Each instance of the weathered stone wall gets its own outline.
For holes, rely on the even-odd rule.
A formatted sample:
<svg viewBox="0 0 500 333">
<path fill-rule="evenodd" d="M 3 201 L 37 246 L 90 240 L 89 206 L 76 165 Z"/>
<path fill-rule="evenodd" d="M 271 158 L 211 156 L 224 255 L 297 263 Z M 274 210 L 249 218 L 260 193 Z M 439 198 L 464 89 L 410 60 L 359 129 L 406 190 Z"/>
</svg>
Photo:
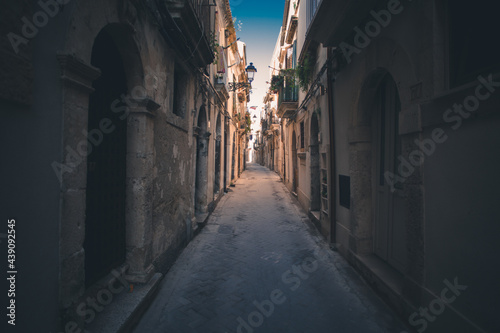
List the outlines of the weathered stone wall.
<svg viewBox="0 0 500 333">
<path fill-rule="evenodd" d="M 89 98 L 95 90 L 93 83 L 104 71 L 91 65 L 95 38 L 101 33 L 108 35 L 115 44 L 122 62 L 127 91 L 109 106 L 112 111 L 124 113 L 120 119 L 127 127 L 125 175 L 125 221 L 126 261 L 118 268 L 130 283 L 146 283 L 155 272 L 166 272 L 184 246 L 191 238 L 196 227 L 195 213 L 198 119 L 201 110 L 206 110 L 205 136 L 208 144 L 203 193 L 205 209 L 213 206 L 224 193 L 224 154 L 228 152 L 226 163 L 226 186 L 230 184 L 232 167 L 236 179 L 242 170 L 246 142 L 239 137 L 234 123 L 231 119 L 226 143 L 224 134 L 227 106 L 213 89 L 216 67 L 207 64 L 208 77 L 188 58 L 179 56 L 178 46 L 168 42 L 169 36 L 161 32 L 158 12 L 151 1 L 74 1 L 60 6 L 55 2 L 43 7 L 37 1 L 8 1 L 0 28 L 4 37 L 14 32 L 18 39 L 2 38 L 0 72 L 3 78 L 0 99 L 2 109 L 1 131 L 6 135 L 6 156 L 15 158 L 15 164 L 2 163 L 1 167 L 9 193 L 2 192 L 2 201 L 13 216 L 19 222 L 18 232 L 24 235 L 20 242 L 19 259 L 26 265 L 20 278 L 19 300 L 30 300 L 17 319 L 22 331 L 57 331 L 70 322 L 84 327 L 85 318 L 75 312 L 76 308 L 109 280 L 106 276 L 91 286 L 86 285 L 85 248 L 86 228 L 87 158 L 93 148 L 90 133 L 99 129 L 89 128 Z M 215 146 L 221 140 L 219 183 L 215 185 Z M 207 7 L 203 9 L 204 21 L 215 18 L 215 8 Z M 227 25 L 221 17 L 220 29 L 223 37 Z M 235 156 L 236 163 L 232 163 L 233 148 L 241 156 Z M 101 131 L 96 137 L 106 140 L 106 133 Z M 35 13 L 40 21 L 32 27 Z M 237 109 L 245 110 L 244 102 Z M 217 117 L 221 126 L 217 131 Z"/>
<path fill-rule="evenodd" d="M 479 106 L 472 117 L 445 122 L 444 113 L 456 104 L 472 101 L 481 80 L 450 90 L 445 72 L 449 65 L 446 54 L 446 18 L 437 4 L 418 2 L 404 5 L 404 9 L 360 52 L 351 54 L 352 60 L 337 76 L 335 84 L 335 104 L 337 175 L 349 175 L 351 180 L 351 207 L 349 211 L 337 203 L 337 239 L 342 253 L 360 268 L 358 259 L 373 253 L 374 225 L 376 210 L 374 185 L 377 181 L 374 175 L 377 146 L 373 131 L 375 91 L 384 75 L 389 74 L 395 81 L 401 102 L 401 110 L 397 127 L 402 146 L 397 166 L 403 158 L 409 162 L 418 152 L 426 155 L 421 166 L 411 167 L 403 172 L 402 186 L 396 190 L 403 207 L 395 213 L 396 223 L 405 230 L 403 236 L 406 243 L 407 267 L 401 272 L 404 276 L 400 285 L 402 297 L 410 306 L 404 310 L 410 315 L 417 306 L 428 306 L 445 287 L 442 281 L 457 278 L 460 284 L 469 286 L 452 305 L 455 311 L 447 311 L 435 323 L 429 324 L 428 332 L 437 332 L 453 329 L 479 332 L 477 325 L 487 330 L 493 327 L 487 318 L 493 313 L 473 311 L 471 306 L 484 309 L 484 304 L 498 304 L 498 296 L 491 295 L 492 269 L 487 265 L 477 267 L 478 258 L 488 259 L 498 248 L 490 235 L 499 231 L 491 223 L 500 213 L 493 202 L 498 176 L 494 169 L 498 169 L 499 162 L 497 157 L 488 152 L 498 141 L 494 134 L 498 124 L 498 117 L 493 106 L 499 100 L 494 91 Z M 377 283 L 376 274 L 368 273 L 372 282 Z M 430 143 L 437 134 L 438 139 L 446 142 Z M 464 244 L 474 244 L 472 249 Z M 422 150 L 422 142 L 428 145 Z"/>
</svg>

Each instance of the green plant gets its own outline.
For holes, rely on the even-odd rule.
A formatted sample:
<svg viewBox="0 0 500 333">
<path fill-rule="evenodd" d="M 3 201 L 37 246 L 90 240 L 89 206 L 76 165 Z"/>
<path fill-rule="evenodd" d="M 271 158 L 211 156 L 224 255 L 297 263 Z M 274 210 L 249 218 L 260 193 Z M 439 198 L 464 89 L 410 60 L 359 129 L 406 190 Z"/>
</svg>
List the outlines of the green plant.
<svg viewBox="0 0 500 333">
<path fill-rule="evenodd" d="M 245 117 L 246 122 L 245 133 L 247 133 L 251 131 L 251 116 L 249 112 L 246 112 Z"/>
<path fill-rule="evenodd" d="M 271 83 L 270 90 L 274 92 L 278 92 L 280 88 L 282 88 L 285 84 L 286 82 L 287 87 L 292 87 L 292 88 L 296 86 L 296 70 L 294 69 L 281 69 L 279 73 L 279 75 L 273 75 L 271 79 Z"/>
<path fill-rule="evenodd" d="M 291 78 L 295 78 L 296 74 L 296 70 L 292 68 L 288 69 L 281 69 L 280 71 L 280 75 L 284 77 Z"/>
<path fill-rule="evenodd" d="M 213 32 L 211 32 L 210 35 L 210 45 L 211 49 L 215 56 L 214 64 L 216 64 L 218 63 L 219 55 L 219 51 L 220 45 L 218 42 L 217 35 Z"/>
<path fill-rule="evenodd" d="M 298 80 L 299 85 L 302 91 L 306 92 L 312 80 L 315 63 L 311 52 L 308 52 L 305 57 L 303 61 L 297 67 L 296 72 Z"/>
<path fill-rule="evenodd" d="M 273 75 L 271 79 L 271 81 L 270 90 L 276 93 L 282 87 L 284 83 L 284 79 L 283 76 L 279 75 Z"/>
</svg>

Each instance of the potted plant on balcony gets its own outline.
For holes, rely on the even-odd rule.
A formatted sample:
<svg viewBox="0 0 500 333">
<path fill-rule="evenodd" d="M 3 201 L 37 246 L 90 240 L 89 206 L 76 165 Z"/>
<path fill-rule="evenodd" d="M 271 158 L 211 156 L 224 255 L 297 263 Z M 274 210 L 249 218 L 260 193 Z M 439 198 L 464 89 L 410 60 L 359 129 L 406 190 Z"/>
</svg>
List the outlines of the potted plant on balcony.
<svg viewBox="0 0 500 333">
<path fill-rule="evenodd" d="M 304 59 L 297 67 L 296 73 L 298 80 L 299 85 L 302 91 L 306 92 L 311 82 L 313 74 L 315 63 L 314 58 L 311 52 L 307 52 L 307 53 Z"/>
<path fill-rule="evenodd" d="M 215 79 L 216 84 L 224 84 L 224 72 L 217 72 L 215 76 L 216 81 Z"/>
<path fill-rule="evenodd" d="M 216 64 L 218 64 L 219 56 L 219 51 L 220 45 L 218 41 L 217 35 L 213 32 L 210 32 L 210 45 L 211 49 L 214 54 L 215 58 L 213 63 Z"/>
<path fill-rule="evenodd" d="M 246 125 L 245 129 L 245 133 L 249 133 L 251 130 L 251 116 L 249 112 L 246 112 L 245 117 L 245 121 Z"/>
<path fill-rule="evenodd" d="M 273 93 L 277 93 L 282 86 L 283 88 L 284 81 L 284 77 L 280 75 L 273 75 L 271 79 L 271 82 L 270 89 Z"/>
</svg>

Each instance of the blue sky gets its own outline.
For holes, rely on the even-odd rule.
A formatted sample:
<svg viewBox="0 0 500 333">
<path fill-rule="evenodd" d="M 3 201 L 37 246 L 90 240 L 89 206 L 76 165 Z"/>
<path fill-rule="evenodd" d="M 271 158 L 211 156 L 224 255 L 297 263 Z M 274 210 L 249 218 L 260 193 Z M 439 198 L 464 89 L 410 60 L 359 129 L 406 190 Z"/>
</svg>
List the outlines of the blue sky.
<svg viewBox="0 0 500 333">
<path fill-rule="evenodd" d="M 253 89 L 249 106 L 257 106 L 261 104 L 267 87 L 265 82 L 268 80 L 268 69 L 276 41 L 282 24 L 284 7 L 285 0 L 229 0 L 231 6 L 232 16 L 242 23 L 241 31 L 237 31 L 237 35 L 247 46 L 247 58 L 248 62 L 253 62 L 258 71 L 255 76 L 255 80 L 252 85 Z M 237 22 L 235 26 L 237 29 Z"/>
</svg>

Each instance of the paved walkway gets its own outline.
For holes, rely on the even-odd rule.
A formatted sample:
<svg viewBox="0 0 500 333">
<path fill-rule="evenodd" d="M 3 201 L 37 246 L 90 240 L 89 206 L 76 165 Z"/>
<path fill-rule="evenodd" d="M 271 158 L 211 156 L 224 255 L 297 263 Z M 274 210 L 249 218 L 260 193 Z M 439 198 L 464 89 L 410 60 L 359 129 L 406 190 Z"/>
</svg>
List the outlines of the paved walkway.
<svg viewBox="0 0 500 333">
<path fill-rule="evenodd" d="M 135 329 L 135 333 L 152 332 L 179 333 L 189 332 L 210 333 L 257 333 L 262 332 L 282 333 L 309 332 L 313 333 L 334 332 L 346 333 L 387 332 L 400 332 L 406 329 L 392 312 L 362 281 L 353 269 L 336 253 L 331 251 L 312 226 L 303 212 L 297 207 L 277 175 L 262 166 L 249 164 L 247 170 L 230 193 L 222 199 L 203 230 L 187 247 L 162 282 L 158 295 Z"/>
</svg>

